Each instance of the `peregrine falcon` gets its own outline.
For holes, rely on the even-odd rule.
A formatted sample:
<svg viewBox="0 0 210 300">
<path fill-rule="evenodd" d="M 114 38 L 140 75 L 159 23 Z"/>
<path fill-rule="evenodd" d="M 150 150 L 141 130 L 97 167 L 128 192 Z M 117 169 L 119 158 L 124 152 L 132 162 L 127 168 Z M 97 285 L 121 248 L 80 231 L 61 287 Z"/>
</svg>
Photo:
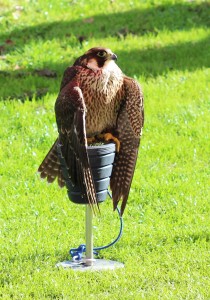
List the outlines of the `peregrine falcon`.
<svg viewBox="0 0 210 300">
<path fill-rule="evenodd" d="M 136 163 L 144 119 L 143 93 L 139 84 L 136 80 L 126 76 L 116 64 L 117 56 L 109 49 L 101 47 L 96 47 L 89 50 L 75 61 L 73 65 L 67 68 L 64 73 L 60 88 L 59 94 L 55 104 L 55 112 L 58 131 L 58 137 L 38 169 L 40 173 L 41 178 L 46 178 L 49 183 L 53 182 L 57 176 L 59 187 L 66 186 L 62 173 L 57 153 L 57 144 L 62 144 L 62 154 L 66 161 L 71 182 L 80 186 L 81 192 L 86 198 L 91 206 L 97 203 L 95 188 L 87 151 L 88 144 L 96 140 L 104 139 L 106 141 L 113 140 L 116 144 L 116 155 L 111 176 L 110 187 L 112 191 L 113 205 L 115 210 L 118 203 L 122 198 L 121 215 L 124 211 L 128 197 Z"/>
</svg>

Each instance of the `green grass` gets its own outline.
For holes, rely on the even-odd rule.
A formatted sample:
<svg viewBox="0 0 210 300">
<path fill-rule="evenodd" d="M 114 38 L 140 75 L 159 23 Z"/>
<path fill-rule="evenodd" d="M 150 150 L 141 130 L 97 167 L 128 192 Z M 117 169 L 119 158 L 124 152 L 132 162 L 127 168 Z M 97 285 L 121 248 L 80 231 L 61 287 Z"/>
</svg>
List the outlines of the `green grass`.
<svg viewBox="0 0 210 300">
<path fill-rule="evenodd" d="M 0 93 L 1 137 L 0 159 L 0 299 L 87 299 L 206 299 L 210 299 L 210 274 L 209 241 L 210 237 L 209 214 L 210 209 L 209 196 L 209 60 L 209 4 L 205 1 L 134 1 L 63 1 L 18 1 L 6 0 L 0 2 L 1 11 L 0 44 Z M 100 257 L 124 262 L 125 268 L 113 271 L 80 273 L 70 270 L 61 270 L 54 267 L 57 262 L 69 259 L 68 252 L 71 247 L 75 247 L 84 242 L 84 207 L 72 203 L 68 200 L 66 191 L 58 188 L 57 184 L 48 185 L 39 179 L 36 170 L 57 135 L 54 113 L 54 105 L 63 71 L 83 52 L 95 45 L 110 47 L 118 56 L 118 64 L 127 75 L 134 77 L 141 83 L 145 96 L 145 126 L 136 170 L 124 219 L 125 225 L 122 239 L 115 246 L 100 252 Z M 98 246 L 110 242 L 117 234 L 119 225 L 116 214 L 112 212 L 111 200 L 107 200 L 101 207 L 101 216 L 94 219 L 94 245 Z M 36 71 L 44 68 L 56 73 L 57 77 L 40 76 Z M 82 36 L 84 40 L 81 45 L 78 38 Z"/>
</svg>

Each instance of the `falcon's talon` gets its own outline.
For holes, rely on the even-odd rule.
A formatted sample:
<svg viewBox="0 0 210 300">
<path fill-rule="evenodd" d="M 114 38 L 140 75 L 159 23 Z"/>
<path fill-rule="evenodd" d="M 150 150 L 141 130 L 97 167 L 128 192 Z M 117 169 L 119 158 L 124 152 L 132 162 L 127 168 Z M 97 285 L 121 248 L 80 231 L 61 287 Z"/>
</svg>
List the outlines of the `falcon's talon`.
<svg viewBox="0 0 210 300">
<path fill-rule="evenodd" d="M 120 148 L 120 141 L 110 133 L 106 133 L 104 134 L 100 134 L 97 136 L 100 140 L 101 139 L 105 141 L 108 141 L 113 140 L 115 142 L 116 146 L 116 152 L 119 152 Z"/>
<path fill-rule="evenodd" d="M 89 145 L 95 143 L 93 142 L 97 142 L 96 141 L 95 135 L 94 137 L 88 137 L 87 140 L 87 144 Z"/>
</svg>

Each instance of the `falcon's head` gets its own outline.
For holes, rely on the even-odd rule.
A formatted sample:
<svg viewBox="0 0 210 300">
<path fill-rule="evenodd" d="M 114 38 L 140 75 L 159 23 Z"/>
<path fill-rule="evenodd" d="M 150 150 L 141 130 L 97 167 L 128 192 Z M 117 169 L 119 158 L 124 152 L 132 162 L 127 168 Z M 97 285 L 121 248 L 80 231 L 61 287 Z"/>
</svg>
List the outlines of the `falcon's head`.
<svg viewBox="0 0 210 300">
<path fill-rule="evenodd" d="M 89 68 L 94 69 L 100 69 L 108 67 L 110 63 L 113 64 L 113 62 L 117 60 L 117 57 L 110 49 L 101 47 L 94 47 L 96 48 L 92 48 L 86 52 L 86 53 L 77 59 L 74 65 L 78 65 L 78 64 L 89 67 Z"/>
</svg>

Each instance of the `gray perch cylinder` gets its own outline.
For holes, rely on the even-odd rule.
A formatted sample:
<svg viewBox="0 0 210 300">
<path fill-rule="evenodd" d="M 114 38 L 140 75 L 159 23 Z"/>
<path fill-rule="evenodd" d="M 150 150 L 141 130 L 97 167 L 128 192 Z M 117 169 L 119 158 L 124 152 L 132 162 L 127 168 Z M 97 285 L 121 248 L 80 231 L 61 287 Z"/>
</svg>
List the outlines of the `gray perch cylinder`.
<svg viewBox="0 0 210 300">
<path fill-rule="evenodd" d="M 112 172 L 115 155 L 115 143 L 110 143 L 97 146 L 89 146 L 87 148 L 90 164 L 94 180 L 96 191 L 97 199 L 99 203 L 105 201 L 107 194 L 110 181 L 110 177 Z M 79 204 L 88 204 L 88 202 L 81 194 L 80 190 L 78 186 L 73 187 L 69 179 L 67 171 L 67 167 L 64 159 L 61 154 L 61 147 L 59 144 L 58 149 L 58 153 L 61 164 L 63 174 L 68 192 L 69 199 L 73 202 Z"/>
</svg>

